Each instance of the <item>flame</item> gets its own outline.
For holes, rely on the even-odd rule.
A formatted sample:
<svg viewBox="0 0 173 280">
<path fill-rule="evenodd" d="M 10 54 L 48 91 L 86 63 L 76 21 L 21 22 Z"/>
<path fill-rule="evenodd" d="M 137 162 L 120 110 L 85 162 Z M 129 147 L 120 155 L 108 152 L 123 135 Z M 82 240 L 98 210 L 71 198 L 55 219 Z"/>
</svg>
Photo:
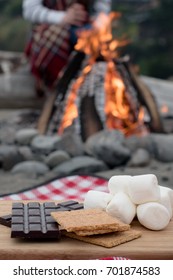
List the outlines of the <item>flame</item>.
<svg viewBox="0 0 173 280">
<path fill-rule="evenodd" d="M 88 57 L 88 62 L 81 75 L 73 84 L 71 91 L 67 100 L 66 109 L 64 113 L 59 132 L 62 133 L 65 128 L 73 123 L 73 121 L 78 115 L 76 101 L 79 89 L 85 80 L 86 77 L 91 70 L 93 65 L 101 55 L 107 63 L 107 69 L 105 79 L 105 102 L 106 126 L 111 129 L 120 129 L 126 135 L 136 132 L 146 133 L 143 123 L 144 115 L 144 111 L 141 107 L 137 112 L 130 106 L 128 94 L 126 87 L 118 71 L 114 62 L 118 55 L 118 49 L 129 42 L 126 40 L 119 40 L 113 39 L 112 30 L 112 21 L 120 17 L 120 13 L 111 13 L 108 15 L 101 13 L 94 22 L 91 29 L 81 31 L 78 35 L 79 37 L 75 49 L 78 51 L 84 52 Z M 136 118 L 137 113 L 138 113 L 138 118 Z"/>
<path fill-rule="evenodd" d="M 101 12 L 93 24 L 93 27 L 90 29 L 81 31 L 78 35 L 79 35 L 78 41 L 75 47 L 76 50 L 81 51 L 85 53 L 90 56 L 91 61 L 95 62 L 97 58 L 101 55 L 103 56 L 105 60 L 109 60 L 117 57 L 117 53 L 114 51 L 118 48 L 123 46 L 127 44 L 127 40 L 113 40 L 112 30 L 112 26 L 111 23 L 113 19 L 116 19 L 120 17 L 120 13 L 110 13 L 110 15 L 109 16 Z"/>
<path fill-rule="evenodd" d="M 129 135 L 133 133 L 146 134 L 147 132 L 143 124 L 144 116 L 144 110 L 141 106 L 138 113 L 138 117 L 136 120 L 136 112 L 132 110 L 128 100 L 127 95 L 126 88 L 120 75 L 116 68 L 116 64 L 110 61 L 107 66 L 107 71 L 105 79 L 105 90 L 106 94 L 105 111 L 107 117 L 106 120 L 106 124 L 108 128 L 113 129 L 111 128 L 120 129 L 125 135 Z"/>
</svg>

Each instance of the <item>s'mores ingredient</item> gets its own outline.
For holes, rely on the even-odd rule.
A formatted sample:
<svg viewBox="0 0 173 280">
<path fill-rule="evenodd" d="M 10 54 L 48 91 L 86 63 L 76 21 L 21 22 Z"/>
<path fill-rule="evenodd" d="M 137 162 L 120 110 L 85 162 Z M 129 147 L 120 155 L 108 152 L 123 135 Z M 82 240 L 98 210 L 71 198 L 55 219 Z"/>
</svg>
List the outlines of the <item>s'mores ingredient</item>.
<svg viewBox="0 0 173 280">
<path fill-rule="evenodd" d="M 130 227 L 129 225 L 125 224 L 117 219 L 111 216 L 105 211 L 101 209 L 84 209 L 82 210 L 71 211 L 63 212 L 55 212 L 51 213 L 52 217 L 62 226 L 62 228 L 69 232 L 71 232 L 82 231 L 82 230 L 86 231 L 105 230 L 108 232 L 111 230 L 118 231 L 128 230 Z"/>
<path fill-rule="evenodd" d="M 108 204 L 112 198 L 113 196 L 109 193 L 105 193 L 105 192 L 90 190 L 92 191 L 88 191 L 85 197 L 84 202 L 84 209 L 94 208 L 98 208 L 103 209 L 105 210 Z"/>
<path fill-rule="evenodd" d="M 170 220 L 172 217 L 173 213 L 171 203 L 170 194 L 169 196 L 169 191 L 167 191 L 167 188 L 161 187 L 159 185 L 160 191 L 160 201 L 159 201 L 162 205 L 166 207 L 170 215 Z"/>
<path fill-rule="evenodd" d="M 130 224 L 134 218 L 136 214 L 136 206 L 130 199 L 127 194 L 123 193 L 124 192 L 120 192 L 114 195 L 114 196 L 108 205 L 106 209 L 107 213 L 113 216 L 114 217 L 116 217 L 126 224 Z"/>
<path fill-rule="evenodd" d="M 74 233 L 65 232 L 64 234 L 69 237 L 75 239 L 86 242 L 92 244 L 99 245 L 107 248 L 111 248 L 119 245 L 141 237 L 141 233 L 140 231 L 129 229 L 131 230 L 129 230 L 122 232 L 118 232 L 110 233 L 102 235 L 88 236 L 81 236 L 77 235 Z"/>
<path fill-rule="evenodd" d="M 86 236 L 95 235 L 108 233 L 115 232 L 115 229 L 111 229 L 107 228 L 106 229 L 102 229 L 86 230 L 82 230 L 74 231 L 74 233 L 80 236 Z M 123 227 L 119 229 L 121 230 L 119 231 L 124 231 L 124 230 L 126 227 L 125 228 Z"/>
<path fill-rule="evenodd" d="M 84 207 L 85 209 L 96 208 L 104 209 L 109 214 L 125 223 L 130 225 L 134 218 L 137 213 L 137 206 L 138 208 L 138 213 L 137 217 L 140 223 L 149 229 L 158 230 L 165 228 L 173 216 L 173 190 L 167 187 L 159 186 L 157 178 L 154 174 L 145 174 L 136 176 L 124 175 L 112 176 L 108 182 L 108 187 L 109 193 L 98 192 L 94 191 L 89 191 L 85 198 Z M 150 211 L 147 209 L 151 209 L 152 218 L 150 212 Z"/>
<path fill-rule="evenodd" d="M 10 214 L 6 215 L 4 215 L 0 217 L 0 224 L 8 227 L 11 227 L 11 221 L 12 215 Z"/>
<path fill-rule="evenodd" d="M 137 206 L 137 217 L 140 223 L 147 228 L 153 230 L 161 230 L 165 228 L 169 223 L 170 219 L 170 215 L 166 207 L 157 202 L 149 202 Z"/>
<path fill-rule="evenodd" d="M 159 201 L 160 197 L 160 189 L 158 186 L 158 182 L 157 177 L 153 174 L 147 174 L 143 175 L 133 176 L 131 180 L 129 181 L 128 194 L 131 200 L 134 204 L 142 204 L 148 202 Z"/>
<path fill-rule="evenodd" d="M 123 192 L 128 193 L 129 184 L 132 177 L 133 176 L 127 175 L 116 175 L 118 176 L 113 176 L 109 179 L 108 184 L 108 188 L 110 193 L 114 195 L 115 194 L 118 192 Z"/>
<path fill-rule="evenodd" d="M 160 190 L 164 191 L 166 194 L 167 192 L 167 194 L 169 197 L 171 205 L 172 211 L 173 214 L 173 190 L 168 187 L 162 186 L 159 185 Z"/>
<path fill-rule="evenodd" d="M 30 202 L 25 204 L 22 202 L 15 202 L 12 204 L 12 208 L 11 231 L 11 237 L 14 238 L 27 238 L 32 239 L 36 238 L 40 239 L 44 238 L 44 239 L 48 238 L 49 239 L 60 239 L 61 237 L 61 233 L 60 229 L 58 225 L 52 218 L 50 215 L 50 211 L 56 211 L 56 207 L 55 203 L 48 203 Z"/>
</svg>

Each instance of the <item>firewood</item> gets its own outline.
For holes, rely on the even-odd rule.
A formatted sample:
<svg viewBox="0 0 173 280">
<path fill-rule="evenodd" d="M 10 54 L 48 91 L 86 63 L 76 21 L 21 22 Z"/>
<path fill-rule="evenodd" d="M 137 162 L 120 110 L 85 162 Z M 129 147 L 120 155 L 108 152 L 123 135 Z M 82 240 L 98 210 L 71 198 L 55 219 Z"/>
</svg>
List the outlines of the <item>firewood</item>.
<svg viewBox="0 0 173 280">
<path fill-rule="evenodd" d="M 149 88 L 143 82 L 138 75 L 136 75 L 131 67 L 129 67 L 129 68 L 133 81 L 138 89 L 140 96 L 141 97 L 139 97 L 148 110 L 151 118 L 150 125 L 151 128 L 153 132 L 162 133 L 164 132 L 163 125 L 160 114 L 159 113 L 157 104 L 155 99 Z"/>
<path fill-rule="evenodd" d="M 48 123 L 51 117 L 52 111 L 53 106 L 56 98 L 56 93 L 55 91 L 51 93 L 47 98 L 44 104 L 43 109 L 40 116 L 38 121 L 37 128 L 40 134 L 45 134 L 47 129 Z"/>
<path fill-rule="evenodd" d="M 151 119 L 150 123 L 150 127 L 153 132 L 161 133 L 164 132 L 163 124 L 159 113 L 157 104 L 155 99 L 151 91 L 148 87 L 149 86 L 145 85 L 138 75 L 135 72 L 129 62 L 129 59 L 127 58 L 123 59 L 122 58 L 119 62 L 124 64 L 131 77 L 133 83 L 138 93 L 138 96 L 141 102 L 147 109 Z"/>
<path fill-rule="evenodd" d="M 69 84 L 72 79 L 74 78 L 78 71 L 85 56 L 84 53 L 74 51 L 69 58 L 69 60 L 67 64 L 60 73 L 57 82 L 55 89 L 47 98 L 43 107 L 43 108 L 42 112 L 38 121 L 37 128 L 40 134 L 44 134 L 47 132 L 47 128 L 51 117 L 57 96 L 58 96 L 59 101 L 62 101 L 63 99 Z"/>
</svg>

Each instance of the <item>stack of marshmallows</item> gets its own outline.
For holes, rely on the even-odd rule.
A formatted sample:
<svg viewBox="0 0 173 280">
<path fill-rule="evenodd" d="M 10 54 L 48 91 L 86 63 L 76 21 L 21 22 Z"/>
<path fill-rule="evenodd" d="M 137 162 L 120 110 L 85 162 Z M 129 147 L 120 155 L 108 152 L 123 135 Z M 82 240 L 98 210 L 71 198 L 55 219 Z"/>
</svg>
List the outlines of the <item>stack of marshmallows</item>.
<svg viewBox="0 0 173 280">
<path fill-rule="evenodd" d="M 131 224 L 131 223 L 136 215 L 141 224 L 147 228 L 151 230 L 161 230 L 165 228 L 169 223 L 173 215 L 173 190 L 167 187 L 159 186 L 157 178 L 154 174 L 147 174 L 143 175 L 133 176 L 126 175 L 112 176 L 108 182 L 108 187 L 109 193 L 105 192 L 90 190 L 86 195 L 84 201 L 84 209 L 93 208 L 99 208 L 103 209 L 108 213 L 113 216 L 120 219 L 123 223 Z"/>
</svg>

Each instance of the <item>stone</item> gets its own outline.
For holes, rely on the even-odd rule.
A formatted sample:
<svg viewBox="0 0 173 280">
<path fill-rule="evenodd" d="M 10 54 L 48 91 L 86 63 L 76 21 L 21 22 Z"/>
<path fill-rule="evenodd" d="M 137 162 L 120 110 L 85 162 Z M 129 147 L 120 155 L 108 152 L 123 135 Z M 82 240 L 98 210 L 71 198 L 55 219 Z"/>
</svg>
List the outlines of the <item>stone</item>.
<svg viewBox="0 0 173 280">
<path fill-rule="evenodd" d="M 85 156 L 79 156 L 74 158 L 73 158 L 68 161 L 63 163 L 59 165 L 53 169 L 53 172 L 58 175 L 67 175 L 77 173 L 89 173 L 96 172 L 104 170 L 107 170 L 108 168 L 103 161 L 95 159 L 91 157 Z"/>
<path fill-rule="evenodd" d="M 31 142 L 31 147 L 34 152 L 43 154 L 47 155 L 56 149 L 56 144 L 60 141 L 60 137 L 56 135 L 51 136 L 43 135 L 38 135 L 40 136 L 36 136 Z"/>
<path fill-rule="evenodd" d="M 150 161 L 150 157 L 149 152 L 144 149 L 140 148 L 136 150 L 132 156 L 130 160 L 127 164 L 129 167 L 143 167 L 149 165 Z"/>
<path fill-rule="evenodd" d="M 0 145 L 0 162 L 2 163 L 4 159 L 5 156 L 6 158 L 6 156 L 15 152 L 17 152 L 17 150 L 16 146 L 8 145 Z"/>
<path fill-rule="evenodd" d="M 67 152 L 71 157 L 80 156 L 84 154 L 84 145 L 80 137 L 80 136 L 73 132 L 74 131 L 68 130 L 70 131 L 65 131 L 62 136 L 60 141 L 55 144 L 56 149 L 61 150 L 63 150 Z"/>
<path fill-rule="evenodd" d="M 5 145 L 13 145 L 15 142 L 15 134 L 16 130 L 14 126 L 13 127 L 9 127 L 4 124 L 1 126 L 0 124 L 0 142 Z"/>
<path fill-rule="evenodd" d="M 5 170 L 9 170 L 15 165 L 18 163 L 23 161 L 24 159 L 22 155 L 19 152 L 16 146 L 10 145 L 1 145 L 0 148 L 0 166 Z"/>
<path fill-rule="evenodd" d="M 26 128 L 30 130 L 35 128 L 35 123 L 37 122 L 40 112 L 39 110 L 23 109 L 19 109 L 17 110 L 7 110 L 8 113 L 1 119 L 2 112 L 0 112 L 0 142 L 6 144 L 16 144 L 15 138 L 16 136 L 16 132 L 17 132 L 24 129 L 25 130 Z M 6 110 L 3 110 L 4 114 Z M 19 142 L 18 145 L 22 145 Z"/>
<path fill-rule="evenodd" d="M 33 138 L 37 136 L 39 134 L 37 130 L 33 128 L 28 128 L 26 129 L 22 129 L 18 131 L 17 132 L 15 136 L 15 140 L 18 144 L 25 145 L 30 145 L 31 142 Z"/>
<path fill-rule="evenodd" d="M 33 174 L 38 175 L 36 176 L 42 175 L 49 171 L 48 165 L 47 167 L 44 163 L 33 161 L 26 161 L 22 163 L 20 163 L 18 164 L 13 167 L 12 172 L 13 173 L 18 173 Z"/>
<path fill-rule="evenodd" d="M 124 143 L 126 147 L 130 150 L 132 154 L 138 149 L 141 148 L 146 150 L 152 155 L 154 155 L 154 148 L 152 139 L 151 134 L 149 134 L 145 136 L 139 136 L 135 135 L 125 138 L 125 143 Z"/>
<path fill-rule="evenodd" d="M 156 159 L 162 162 L 173 162 L 173 134 L 168 134 L 170 135 L 164 134 L 153 134 L 151 135 L 153 143 L 153 144 L 155 148 L 154 151 L 155 151 L 155 155 L 154 153 Z"/>
<path fill-rule="evenodd" d="M 53 152 L 49 155 L 48 156 L 47 158 L 46 156 L 45 163 L 51 168 L 53 168 L 66 161 L 70 159 L 70 157 L 68 153 L 62 150 L 58 150 L 58 151 Z"/>
<path fill-rule="evenodd" d="M 34 155 L 31 150 L 30 147 L 26 146 L 20 146 L 19 145 L 18 150 L 20 154 L 24 159 L 24 161 L 29 161 L 34 159 L 35 158 Z"/>
<path fill-rule="evenodd" d="M 85 144 L 86 152 L 86 153 L 103 161 L 109 166 L 111 167 L 118 166 L 125 163 L 130 157 L 130 150 L 126 147 L 124 145 L 124 137 L 122 133 L 120 131 L 116 130 L 104 130 L 99 132 L 88 138 Z"/>
</svg>

